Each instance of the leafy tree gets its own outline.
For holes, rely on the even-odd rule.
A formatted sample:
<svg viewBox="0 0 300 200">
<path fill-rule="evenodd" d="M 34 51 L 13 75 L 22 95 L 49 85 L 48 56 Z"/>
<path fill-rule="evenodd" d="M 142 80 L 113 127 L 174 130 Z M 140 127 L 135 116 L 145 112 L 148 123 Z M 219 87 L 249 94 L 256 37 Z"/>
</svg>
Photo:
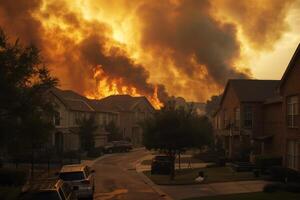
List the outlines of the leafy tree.
<svg viewBox="0 0 300 200">
<path fill-rule="evenodd" d="M 94 136 L 98 128 L 94 115 L 91 115 L 91 116 L 87 118 L 83 118 L 80 120 L 79 121 L 80 126 L 79 131 L 80 141 L 82 150 L 87 151 L 89 151 L 93 149 L 95 145 L 95 141 Z"/>
<path fill-rule="evenodd" d="M 58 79 L 51 77 L 48 69 L 43 63 L 39 50 L 34 45 L 24 46 L 17 40 L 13 43 L 10 42 L 1 28 L 0 29 L 0 114 L 0 129 L 1 131 L 0 140 L 3 150 L 7 151 L 9 148 L 13 150 L 15 146 L 15 152 L 18 148 L 20 152 L 27 150 L 32 152 L 36 149 L 37 144 L 41 145 L 47 141 L 50 128 L 52 125 L 51 119 L 54 109 L 53 104 L 45 98 L 44 98 L 47 91 L 58 84 Z"/>
<path fill-rule="evenodd" d="M 105 130 L 110 133 L 108 136 L 108 141 L 112 141 L 121 140 L 123 139 L 122 134 L 119 128 L 114 121 L 110 121 L 105 127 Z"/>
<path fill-rule="evenodd" d="M 206 117 L 197 115 L 191 105 L 188 109 L 182 107 L 176 108 L 175 103 L 170 101 L 167 105 L 160 110 L 156 112 L 152 118 L 146 119 L 142 126 L 144 131 L 143 140 L 144 145 L 148 149 L 154 149 L 162 151 L 166 153 L 170 158 L 173 163 L 171 171 L 171 178 L 174 178 L 175 174 L 175 158 L 177 154 L 188 148 L 201 148 L 202 146 L 210 144 L 212 140 L 212 129 L 211 125 L 209 121 Z"/>
</svg>

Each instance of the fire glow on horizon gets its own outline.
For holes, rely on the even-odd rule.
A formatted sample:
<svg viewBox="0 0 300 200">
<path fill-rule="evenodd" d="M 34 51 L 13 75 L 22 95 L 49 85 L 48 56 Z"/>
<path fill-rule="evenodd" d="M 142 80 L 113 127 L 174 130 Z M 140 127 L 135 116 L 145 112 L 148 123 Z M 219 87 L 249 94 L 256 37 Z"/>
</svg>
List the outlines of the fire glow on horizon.
<svg viewBox="0 0 300 200">
<path fill-rule="evenodd" d="M 228 78 L 246 78 L 253 77 L 251 70 L 247 65 L 249 55 L 245 55 L 250 50 L 257 53 L 271 50 L 275 44 L 290 27 L 285 18 L 297 0 L 252 0 L 248 1 L 218 0 L 214 1 L 204 0 L 165 0 L 155 3 L 151 0 L 121 0 L 111 1 L 101 0 L 97 1 L 89 0 L 63 0 L 59 1 L 49 0 L 20 0 L 16 3 L 12 1 L 0 0 L 0 26 L 13 38 L 19 37 L 23 41 L 36 44 L 41 50 L 46 63 L 59 79 L 63 88 L 72 89 L 90 98 L 97 99 L 116 94 L 128 94 L 134 96 L 146 96 L 156 108 L 160 108 L 169 96 L 181 96 L 190 101 L 206 101 L 210 96 L 221 92 Z"/>
</svg>

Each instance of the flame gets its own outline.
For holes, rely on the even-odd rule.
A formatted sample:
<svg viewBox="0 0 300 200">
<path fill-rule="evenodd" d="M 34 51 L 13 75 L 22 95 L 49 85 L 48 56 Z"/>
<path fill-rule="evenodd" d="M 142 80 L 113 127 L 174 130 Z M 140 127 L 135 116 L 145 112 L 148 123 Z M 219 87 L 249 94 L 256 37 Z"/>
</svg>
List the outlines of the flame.
<svg viewBox="0 0 300 200">
<path fill-rule="evenodd" d="M 85 94 L 86 97 L 92 99 L 99 99 L 112 95 L 124 95 L 126 94 L 135 97 L 144 96 L 138 92 L 136 87 L 127 85 L 125 85 L 123 79 L 121 78 L 113 78 L 113 79 L 107 76 L 101 67 L 102 66 L 98 66 L 93 69 L 93 78 L 95 81 L 97 86 L 95 90 L 91 91 L 86 91 Z M 163 107 L 163 103 L 159 100 L 158 95 L 157 96 L 158 91 L 157 87 L 155 87 L 154 92 L 152 96 L 146 96 L 147 98 L 151 103 L 154 107 L 155 109 L 159 109 Z"/>
</svg>

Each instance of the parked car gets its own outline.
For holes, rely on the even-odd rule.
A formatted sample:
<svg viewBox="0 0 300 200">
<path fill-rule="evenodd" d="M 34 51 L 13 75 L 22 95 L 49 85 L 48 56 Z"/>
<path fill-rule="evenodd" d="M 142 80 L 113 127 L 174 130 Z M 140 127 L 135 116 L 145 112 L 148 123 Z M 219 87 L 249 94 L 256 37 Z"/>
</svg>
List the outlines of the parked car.
<svg viewBox="0 0 300 200">
<path fill-rule="evenodd" d="M 170 174 L 171 172 L 171 168 L 173 163 L 172 162 L 169 157 L 170 156 L 162 155 L 157 155 L 152 159 L 151 168 L 151 174 Z"/>
<path fill-rule="evenodd" d="M 104 146 L 104 149 L 105 153 L 123 152 L 129 152 L 133 148 L 131 143 L 127 141 L 111 141 L 113 142 L 109 143 L 108 144 Z"/>
<path fill-rule="evenodd" d="M 89 167 L 85 165 L 75 164 L 73 165 L 64 165 L 58 174 L 59 178 L 70 184 L 75 192 L 78 198 L 93 198 L 94 191 L 95 187 L 94 181 L 94 177 L 93 173 L 96 171 L 90 169 Z"/>
<path fill-rule="evenodd" d="M 19 199 L 24 200 L 77 200 L 77 196 L 76 195 L 73 191 L 70 185 L 62 180 L 53 179 L 51 180 L 47 179 L 49 180 L 38 180 L 25 185 L 22 190 L 22 193 Z"/>
</svg>

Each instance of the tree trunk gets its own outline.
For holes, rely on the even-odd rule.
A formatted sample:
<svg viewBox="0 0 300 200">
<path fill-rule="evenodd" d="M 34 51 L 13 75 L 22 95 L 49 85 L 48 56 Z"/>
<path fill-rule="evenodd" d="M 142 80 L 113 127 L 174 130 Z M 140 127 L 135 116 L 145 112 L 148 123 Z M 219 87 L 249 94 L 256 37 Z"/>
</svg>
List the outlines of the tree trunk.
<svg viewBox="0 0 300 200">
<path fill-rule="evenodd" d="M 34 178 L 34 151 L 32 148 L 31 157 L 31 177 L 33 181 Z"/>
<path fill-rule="evenodd" d="M 175 155 L 171 152 L 170 151 L 169 156 L 171 161 L 171 165 L 170 168 L 171 166 L 170 173 L 170 180 L 174 180 L 175 176 Z"/>
</svg>

